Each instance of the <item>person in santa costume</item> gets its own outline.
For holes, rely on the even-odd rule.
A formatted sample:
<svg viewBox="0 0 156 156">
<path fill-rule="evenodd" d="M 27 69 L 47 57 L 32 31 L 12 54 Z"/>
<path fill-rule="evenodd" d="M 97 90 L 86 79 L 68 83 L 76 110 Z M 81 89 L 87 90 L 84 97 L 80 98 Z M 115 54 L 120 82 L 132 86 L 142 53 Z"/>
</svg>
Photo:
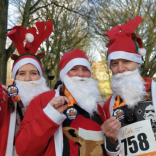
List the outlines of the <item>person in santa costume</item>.
<svg viewBox="0 0 156 156">
<path fill-rule="evenodd" d="M 91 78 L 91 67 L 87 57 L 84 52 L 78 49 L 74 49 L 74 50 L 70 52 L 66 52 L 62 57 L 60 63 L 60 78 L 63 84 L 59 86 L 56 90 L 53 90 L 43 93 L 31 101 L 16 137 L 15 145 L 18 154 L 22 156 L 32 155 L 35 156 L 42 156 L 40 155 L 49 156 L 89 156 L 94 155 L 101 156 L 105 155 L 104 144 L 104 134 L 102 133 L 101 126 L 105 119 L 104 113 L 102 108 L 103 102 L 97 86 L 97 82 Z"/>
<path fill-rule="evenodd" d="M 19 55 L 13 54 L 12 53 L 11 57 L 14 61 L 12 69 L 12 76 L 14 83 L 6 87 L 0 83 L 0 156 L 9 156 L 16 155 L 16 152 L 14 146 L 15 145 L 14 140 L 15 135 L 19 128 L 25 112 L 31 100 L 38 95 L 46 91 L 51 90 L 47 87 L 45 78 L 42 75 L 43 71 L 40 59 L 44 57 L 44 52 L 36 54 L 39 47 L 42 42 L 51 34 L 53 27 L 51 20 L 46 22 L 37 22 L 36 25 L 37 28 L 34 27 L 27 29 L 21 26 L 16 26 L 6 35 L 11 39 L 15 45 L 18 51 Z M 22 43 L 25 41 L 25 44 Z M 37 33 L 37 29 L 39 32 Z"/>
<path fill-rule="evenodd" d="M 110 36 L 110 40 L 108 44 L 108 64 L 112 72 L 112 81 L 111 86 L 114 94 L 108 100 L 103 107 L 106 114 L 107 120 L 102 126 L 103 133 L 112 141 L 112 143 L 117 141 L 121 143 L 122 149 L 119 155 L 126 156 L 124 155 L 134 156 L 156 155 L 156 95 L 156 85 L 154 81 L 150 78 L 142 78 L 139 72 L 139 68 L 142 63 L 142 58 L 146 52 L 143 46 L 141 38 L 134 33 L 135 29 L 143 19 L 139 16 L 135 16 L 137 18 L 129 20 L 126 24 L 114 27 L 104 35 Z M 120 121 L 121 127 L 119 131 L 116 128 L 116 122 Z"/>
</svg>

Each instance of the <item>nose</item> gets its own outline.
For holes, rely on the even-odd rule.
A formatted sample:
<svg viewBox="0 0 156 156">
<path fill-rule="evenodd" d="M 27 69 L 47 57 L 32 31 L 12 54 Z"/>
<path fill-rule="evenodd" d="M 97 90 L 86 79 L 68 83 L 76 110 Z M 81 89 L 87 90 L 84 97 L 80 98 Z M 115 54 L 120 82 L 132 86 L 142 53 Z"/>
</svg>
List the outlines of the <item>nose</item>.
<svg viewBox="0 0 156 156">
<path fill-rule="evenodd" d="M 83 77 L 84 74 L 82 69 L 79 69 L 78 72 L 78 77 Z"/>
<path fill-rule="evenodd" d="M 29 73 L 27 73 L 25 77 L 25 81 L 31 81 L 31 78 Z"/>
<path fill-rule="evenodd" d="M 119 63 L 118 70 L 119 73 L 121 73 L 125 72 L 125 68 L 123 64 L 124 63 Z"/>
</svg>

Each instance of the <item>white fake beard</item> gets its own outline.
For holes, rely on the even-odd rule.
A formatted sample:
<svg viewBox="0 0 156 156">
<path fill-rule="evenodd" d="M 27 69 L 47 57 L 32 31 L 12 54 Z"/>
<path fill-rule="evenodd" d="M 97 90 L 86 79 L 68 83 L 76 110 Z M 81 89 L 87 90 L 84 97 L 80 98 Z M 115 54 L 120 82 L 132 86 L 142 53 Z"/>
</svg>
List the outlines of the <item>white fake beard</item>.
<svg viewBox="0 0 156 156">
<path fill-rule="evenodd" d="M 99 91 L 97 86 L 97 82 L 91 78 L 72 77 L 70 77 L 67 75 L 65 75 L 64 79 L 64 83 L 66 87 L 75 99 L 76 100 L 78 105 L 83 109 L 88 112 L 92 117 L 93 113 L 93 112 L 97 112 L 97 103 L 99 103 L 104 100 L 102 100 L 101 95 Z"/>
<path fill-rule="evenodd" d="M 141 77 L 139 73 L 138 69 L 137 69 L 133 71 L 127 71 L 123 73 L 120 73 L 112 76 L 112 88 L 113 92 L 120 96 L 127 105 L 129 108 L 133 108 L 137 105 L 139 101 L 143 100 L 144 98 L 147 94 L 145 90 L 145 85 L 144 87 L 145 82 L 142 82 Z"/>
<path fill-rule="evenodd" d="M 19 90 L 19 95 L 23 104 L 25 109 L 27 108 L 31 100 L 35 97 L 41 93 L 45 92 L 46 91 L 50 90 L 47 86 L 46 81 L 44 77 L 42 77 L 38 80 L 34 81 L 29 81 L 27 82 L 23 81 L 15 80 L 16 85 Z"/>
</svg>

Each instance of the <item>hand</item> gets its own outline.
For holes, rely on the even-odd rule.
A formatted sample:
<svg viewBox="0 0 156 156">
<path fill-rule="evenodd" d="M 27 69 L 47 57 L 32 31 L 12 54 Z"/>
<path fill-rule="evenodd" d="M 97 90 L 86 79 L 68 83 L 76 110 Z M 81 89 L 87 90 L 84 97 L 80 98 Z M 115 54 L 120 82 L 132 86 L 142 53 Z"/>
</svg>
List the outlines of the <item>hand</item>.
<svg viewBox="0 0 156 156">
<path fill-rule="evenodd" d="M 6 93 L 6 91 L 8 91 L 7 87 L 1 84 L 0 85 L 0 101 L 1 103 L 5 101 Z"/>
<path fill-rule="evenodd" d="M 111 143 L 115 143 L 116 142 L 118 138 L 117 133 L 118 135 L 118 130 L 119 130 L 121 126 L 121 122 L 117 119 L 114 117 L 112 117 L 110 118 L 103 123 L 101 127 L 103 132 L 109 140 Z"/>
<path fill-rule="evenodd" d="M 64 106 L 65 102 L 69 103 L 69 100 L 64 96 L 57 96 L 59 97 L 55 97 L 49 102 L 51 106 L 55 108 L 59 113 L 63 113 L 68 107 L 68 105 L 65 105 Z"/>
</svg>

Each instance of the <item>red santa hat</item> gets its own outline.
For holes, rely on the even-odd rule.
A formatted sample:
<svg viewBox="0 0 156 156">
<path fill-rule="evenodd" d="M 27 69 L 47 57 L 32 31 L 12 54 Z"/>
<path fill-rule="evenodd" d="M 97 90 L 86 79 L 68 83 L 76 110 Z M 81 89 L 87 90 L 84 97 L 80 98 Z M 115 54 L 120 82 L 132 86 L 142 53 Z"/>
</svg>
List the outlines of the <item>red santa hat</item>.
<svg viewBox="0 0 156 156">
<path fill-rule="evenodd" d="M 111 60 L 122 59 L 124 59 L 139 63 L 141 64 L 142 62 L 142 55 L 143 57 L 146 53 L 146 51 L 143 47 L 143 44 L 141 38 L 134 33 L 133 32 L 138 25 L 139 25 L 142 20 L 143 19 L 139 16 L 135 16 L 137 17 L 128 21 L 127 22 L 127 23 L 120 26 L 118 26 L 111 28 L 111 30 L 106 33 L 105 34 L 105 35 L 110 37 L 110 40 L 108 44 L 107 43 L 108 48 L 108 52 L 107 54 L 108 60 L 108 64 L 110 68 L 110 64 Z"/>
<path fill-rule="evenodd" d="M 74 50 L 70 52 L 66 52 L 62 57 L 60 61 L 60 65 L 59 63 L 60 69 L 60 76 L 62 83 L 64 79 L 64 77 L 68 72 L 69 71 L 75 66 L 78 65 L 82 65 L 87 67 L 90 71 L 91 73 L 91 67 L 87 57 L 85 53 L 82 51 L 78 49 L 74 49 Z"/>
<path fill-rule="evenodd" d="M 40 45 L 45 39 L 49 37 L 49 36 L 52 32 L 53 28 L 53 25 L 51 21 L 46 21 L 48 22 L 41 21 L 43 22 L 36 22 L 36 27 L 32 27 L 29 29 L 25 29 L 24 27 L 20 26 L 15 26 L 7 35 L 12 41 L 16 47 L 19 54 L 19 56 L 15 54 L 12 54 L 10 58 L 14 60 L 14 63 L 12 69 L 12 78 L 15 79 L 16 74 L 19 68 L 28 63 L 33 64 L 38 70 L 41 77 L 43 72 L 43 71 L 40 59 L 44 57 L 45 53 L 43 52 L 40 53 L 36 55 L 38 49 Z M 25 45 L 24 43 L 25 40 Z M 37 30 L 36 28 L 37 26 Z"/>
</svg>

